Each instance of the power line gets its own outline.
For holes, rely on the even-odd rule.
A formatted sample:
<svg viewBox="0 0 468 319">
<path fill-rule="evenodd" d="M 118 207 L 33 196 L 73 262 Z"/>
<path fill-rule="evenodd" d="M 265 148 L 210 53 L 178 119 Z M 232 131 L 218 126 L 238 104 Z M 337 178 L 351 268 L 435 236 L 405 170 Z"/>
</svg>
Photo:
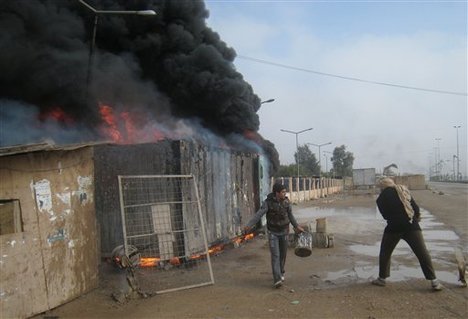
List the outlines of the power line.
<svg viewBox="0 0 468 319">
<path fill-rule="evenodd" d="M 464 96 L 468 96 L 468 93 L 464 92 L 447 91 L 443 90 L 429 89 L 409 86 L 391 83 L 383 82 L 361 79 L 362 78 L 351 77 L 334 74 L 317 71 L 298 67 L 277 63 L 261 59 L 254 58 L 241 55 L 236 56 L 241 59 L 248 60 L 264 64 L 280 67 L 293 70 L 325 76 L 333 77 L 337 78 L 365 83 L 401 88 L 415 90 L 428 92 L 446 94 Z"/>
</svg>

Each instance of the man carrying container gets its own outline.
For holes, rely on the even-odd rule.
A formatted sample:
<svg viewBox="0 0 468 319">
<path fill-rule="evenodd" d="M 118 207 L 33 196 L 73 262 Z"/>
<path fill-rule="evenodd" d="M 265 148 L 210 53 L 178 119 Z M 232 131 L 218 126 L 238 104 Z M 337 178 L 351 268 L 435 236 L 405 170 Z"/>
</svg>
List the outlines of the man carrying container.
<svg viewBox="0 0 468 319">
<path fill-rule="evenodd" d="M 303 228 L 299 226 L 293 214 L 289 200 L 286 195 L 286 187 L 279 183 L 273 185 L 273 192 L 268 195 L 261 207 L 247 224 L 244 228 L 244 232 L 250 232 L 253 226 L 259 222 L 262 216 L 266 214 L 270 253 L 271 253 L 271 260 L 274 288 L 280 288 L 284 280 L 285 266 L 288 244 L 289 224 L 292 224 L 296 232 L 304 232 Z"/>
</svg>

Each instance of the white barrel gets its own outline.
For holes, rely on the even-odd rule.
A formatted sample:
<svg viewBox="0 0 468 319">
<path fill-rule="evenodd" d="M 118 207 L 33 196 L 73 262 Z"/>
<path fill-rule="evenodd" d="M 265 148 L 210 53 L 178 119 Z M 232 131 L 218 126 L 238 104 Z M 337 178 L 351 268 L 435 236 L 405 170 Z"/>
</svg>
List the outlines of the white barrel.
<svg viewBox="0 0 468 319">
<path fill-rule="evenodd" d="M 308 232 L 301 232 L 298 236 L 295 251 L 294 250 L 296 256 L 303 257 L 307 257 L 311 255 L 312 251 L 312 243 L 313 239 L 312 238 L 312 234 Z"/>
</svg>

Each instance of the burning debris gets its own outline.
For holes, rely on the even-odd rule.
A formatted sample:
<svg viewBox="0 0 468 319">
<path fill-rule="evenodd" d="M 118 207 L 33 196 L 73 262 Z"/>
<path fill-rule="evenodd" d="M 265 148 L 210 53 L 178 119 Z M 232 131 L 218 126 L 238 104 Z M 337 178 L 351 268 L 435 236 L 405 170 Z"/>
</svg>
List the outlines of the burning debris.
<svg viewBox="0 0 468 319">
<path fill-rule="evenodd" d="M 128 254 L 125 253 L 125 248 L 122 244 L 113 249 L 112 256 L 112 261 L 115 266 L 119 268 L 124 269 L 130 267 L 137 267 L 141 262 L 141 254 L 135 246 L 131 245 L 127 245 Z"/>
<path fill-rule="evenodd" d="M 147 298 L 158 293 L 156 292 L 145 292 L 141 289 L 136 272 L 140 269 L 142 270 L 152 268 L 158 270 L 163 270 L 168 271 L 175 267 L 182 267 L 186 269 L 191 266 L 195 266 L 199 262 L 207 258 L 207 254 L 196 254 L 186 257 L 171 257 L 170 259 L 164 260 L 158 257 L 142 257 L 140 251 L 134 245 L 127 245 L 127 254 L 123 245 L 119 245 L 112 251 L 111 263 L 120 270 L 125 271 L 126 279 L 126 288 L 112 293 L 111 296 L 117 303 L 124 303 L 132 299 L 143 298 Z M 217 244 L 210 247 L 207 253 L 211 256 L 215 256 L 221 253 L 231 247 L 238 247 L 243 243 L 254 238 L 254 233 L 238 235 L 227 242 Z"/>
<path fill-rule="evenodd" d="M 190 256 L 176 257 L 171 257 L 170 259 L 164 260 L 158 257 L 142 257 L 137 248 L 129 244 L 129 252 L 128 256 L 125 254 L 123 244 L 114 249 L 113 254 L 112 261 L 118 268 L 137 267 L 156 267 L 167 270 L 175 266 L 186 265 L 198 260 L 205 259 L 207 254 L 194 254 Z M 227 242 L 219 243 L 211 246 L 208 250 L 208 254 L 211 256 L 216 256 L 232 246 L 237 248 L 243 243 L 254 238 L 255 234 L 253 232 L 248 234 L 243 234 L 235 237 Z"/>
<path fill-rule="evenodd" d="M 193 137 L 207 143 L 207 136 L 220 146 L 220 139 L 233 147 L 261 148 L 271 160 L 273 171 L 278 165 L 278 155 L 272 143 L 265 140 L 258 134 L 260 99 L 232 64 L 237 54 L 204 22 L 209 14 L 203 1 L 140 0 L 136 1 L 117 0 L 113 1 L 87 0 L 89 4 L 100 10 L 155 10 L 157 16 L 113 15 L 101 15 L 97 26 L 93 60 L 89 63 L 94 14 L 77 1 L 49 0 L 21 0 L 17 1 L 2 1 L 0 5 L 0 28 L 5 31 L 0 35 L 0 70 L 0 116 L 3 129 L 0 146 L 36 142 L 48 138 L 60 143 L 69 143 L 108 140 L 120 143 L 152 142 L 165 138 L 180 139 Z M 93 68 L 92 77 L 88 84 L 87 75 L 89 67 Z M 15 129 L 18 125 L 32 127 L 29 131 Z"/>
<path fill-rule="evenodd" d="M 124 303 L 128 299 L 135 299 L 140 297 L 145 298 L 149 297 L 151 294 L 146 293 L 141 290 L 135 275 L 135 268 L 139 265 L 141 256 L 138 250 L 135 246 L 129 245 L 127 246 L 128 254 L 125 253 L 125 247 L 122 245 L 116 247 L 113 251 L 112 256 L 112 261 L 115 266 L 126 271 L 126 281 L 128 285 L 127 291 L 121 291 L 112 293 L 112 298 L 116 301 L 120 303 Z"/>
</svg>

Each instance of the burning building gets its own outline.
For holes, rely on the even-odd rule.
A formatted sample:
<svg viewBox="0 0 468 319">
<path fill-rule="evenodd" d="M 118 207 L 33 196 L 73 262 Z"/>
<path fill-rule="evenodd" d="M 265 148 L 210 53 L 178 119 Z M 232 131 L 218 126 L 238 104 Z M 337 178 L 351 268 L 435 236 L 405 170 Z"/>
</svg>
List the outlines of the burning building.
<svg viewBox="0 0 468 319">
<path fill-rule="evenodd" d="M 202 1 L 143 0 L 89 0 L 85 2 L 100 10 L 155 10 L 157 16 L 102 15 L 95 30 L 93 23 L 95 15 L 77 0 L 21 0 L 0 2 L 0 70 L 0 225 L 1 264 L 0 311 L 8 316 L 23 317 L 53 308 L 97 286 L 99 258 L 111 255 L 114 248 L 126 240 L 126 230 L 120 202 L 119 176 L 136 175 L 194 175 L 199 190 L 201 210 L 206 219 L 207 241 L 213 243 L 234 237 L 244 219 L 253 212 L 268 189 L 261 181 L 268 183 L 268 175 L 277 168 L 279 161 L 274 145 L 258 135 L 260 99 L 233 65 L 236 53 L 204 22 L 209 14 Z M 171 216 L 173 209 L 169 206 L 144 213 L 146 218 L 157 214 Z M 184 238 L 181 250 L 195 251 Z M 92 57 L 90 53 L 93 31 L 97 30 Z M 148 225 L 154 228 L 159 224 L 150 221 Z M 156 254 L 163 248 L 156 245 Z M 190 245 L 197 241 L 194 234 Z M 177 230 L 178 222 L 171 224 Z"/>
<path fill-rule="evenodd" d="M 232 64 L 237 54 L 214 31 L 207 27 L 205 21 L 209 14 L 202 1 L 134 0 L 88 0 L 87 3 L 100 10 L 155 10 L 156 16 L 118 15 L 101 15 L 95 29 L 93 22 L 96 15 L 76 0 L 24 0 L 18 1 L 1 1 L 0 6 L 0 44 L 3 49 L 0 53 L 0 118 L 1 123 L 0 146 L 38 142 L 51 138 L 56 144 L 63 144 L 111 140 L 120 143 L 136 143 L 153 142 L 163 138 L 178 139 L 193 137 L 207 145 L 220 145 L 205 141 L 213 137 L 235 144 L 241 139 L 253 140 L 259 146 L 270 161 L 270 169 L 275 170 L 279 165 L 278 155 L 272 143 L 258 135 L 259 121 L 257 113 L 261 105 L 260 99 Z M 90 54 L 94 30 L 96 32 L 92 60 Z M 27 125 L 29 130 L 17 131 L 17 125 Z"/>
<path fill-rule="evenodd" d="M 138 210 L 138 218 L 145 218 L 146 234 L 132 237 L 130 224 L 138 222 L 122 215 L 122 201 L 118 176 L 176 176 L 193 174 L 197 184 L 201 211 L 206 227 L 207 240 L 210 245 L 225 242 L 237 236 L 246 221 L 259 206 L 261 175 L 265 175 L 261 157 L 257 154 L 210 147 L 187 141 L 164 140 L 157 143 L 133 144 L 126 145 L 105 143 L 56 146 L 45 144 L 17 146 L 0 149 L 0 232 L 2 252 L 1 263 L 2 272 L 0 305 L 3 314 L 16 317 L 27 316 L 53 308 L 96 287 L 100 257 L 111 256 L 114 248 L 132 240 L 145 255 L 144 243 L 156 245 L 149 256 L 161 258 L 166 253 L 168 260 L 176 256 L 189 256 L 204 249 L 199 235 L 189 235 L 183 227 L 193 218 L 191 211 L 179 207 L 175 200 L 162 206 L 155 199 L 159 193 L 169 192 L 175 186 L 166 181 L 157 191 L 151 193 L 152 203 L 147 210 Z M 163 232 L 155 217 L 162 207 L 170 223 Z M 170 233 L 170 251 L 161 245 L 166 233 Z M 136 191 L 140 197 L 143 192 L 139 187 Z"/>
</svg>

